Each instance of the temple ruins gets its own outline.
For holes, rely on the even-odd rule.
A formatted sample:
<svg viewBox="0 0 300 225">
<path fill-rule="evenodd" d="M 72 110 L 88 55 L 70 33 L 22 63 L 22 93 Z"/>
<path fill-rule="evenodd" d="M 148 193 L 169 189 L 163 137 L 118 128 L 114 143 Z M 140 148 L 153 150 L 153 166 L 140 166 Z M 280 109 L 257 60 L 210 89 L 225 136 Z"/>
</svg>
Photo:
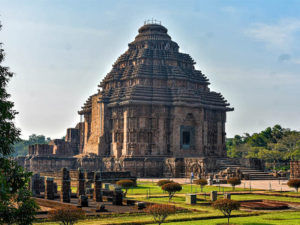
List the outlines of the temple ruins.
<svg viewBox="0 0 300 225">
<path fill-rule="evenodd" d="M 29 171 L 39 172 L 56 171 L 65 167 L 71 170 L 83 169 L 87 171 L 129 171 L 133 176 L 142 177 L 179 177 L 188 176 L 192 172 L 198 176 L 204 176 L 211 172 L 218 171 L 220 162 L 226 158 L 225 140 L 226 134 L 225 129 L 226 113 L 233 110 L 221 94 L 210 90 L 208 78 L 199 70 L 195 69 L 195 62 L 188 54 L 179 52 L 179 45 L 171 39 L 166 28 L 160 24 L 152 23 L 146 23 L 138 30 L 138 34 L 133 42 L 129 43 L 127 51 L 121 55 L 113 65 L 111 70 L 98 86 L 98 92 L 88 98 L 78 113 L 82 117 L 82 121 L 73 128 L 68 128 L 65 140 L 53 140 L 48 144 L 30 146 L 28 155 L 24 161 L 24 165 Z"/>
</svg>

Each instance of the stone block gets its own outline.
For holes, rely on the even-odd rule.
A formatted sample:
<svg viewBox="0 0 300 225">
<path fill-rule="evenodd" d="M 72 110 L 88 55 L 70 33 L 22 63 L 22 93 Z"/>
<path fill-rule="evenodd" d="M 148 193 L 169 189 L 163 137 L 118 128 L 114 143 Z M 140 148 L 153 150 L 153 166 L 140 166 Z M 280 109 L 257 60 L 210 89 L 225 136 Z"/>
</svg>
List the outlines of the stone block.
<svg viewBox="0 0 300 225">
<path fill-rule="evenodd" d="M 229 193 L 225 193 L 224 195 L 224 199 L 231 199 L 231 194 Z"/>
<path fill-rule="evenodd" d="M 186 194 L 186 204 L 196 204 L 197 200 L 197 198 L 196 194 Z"/>
<path fill-rule="evenodd" d="M 210 200 L 212 201 L 216 201 L 217 199 L 217 191 L 211 191 L 210 196 Z"/>
<path fill-rule="evenodd" d="M 53 178 L 49 178 L 49 176 L 46 180 L 45 191 L 45 199 L 52 200 L 54 200 L 54 188 L 53 186 L 54 180 Z"/>
<path fill-rule="evenodd" d="M 80 195 L 78 199 L 78 206 L 81 207 L 88 207 L 88 197 L 85 195 Z"/>
<path fill-rule="evenodd" d="M 123 201 L 123 193 L 120 191 L 114 191 L 113 194 L 113 205 L 122 205 Z"/>
</svg>

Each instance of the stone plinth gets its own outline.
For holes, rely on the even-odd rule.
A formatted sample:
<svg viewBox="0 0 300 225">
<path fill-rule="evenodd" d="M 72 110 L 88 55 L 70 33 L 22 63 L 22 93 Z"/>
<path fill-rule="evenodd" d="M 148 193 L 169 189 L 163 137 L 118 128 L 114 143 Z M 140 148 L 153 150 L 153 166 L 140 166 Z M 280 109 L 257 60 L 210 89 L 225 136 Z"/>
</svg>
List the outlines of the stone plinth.
<svg viewBox="0 0 300 225">
<path fill-rule="evenodd" d="M 54 179 L 52 178 L 48 178 L 46 179 L 45 192 L 45 199 L 52 200 L 54 200 Z"/>
<path fill-rule="evenodd" d="M 217 191 L 211 191 L 210 196 L 210 200 L 212 201 L 216 201 L 217 199 Z"/>
<path fill-rule="evenodd" d="M 231 194 L 229 193 L 225 193 L 224 195 L 224 199 L 231 199 Z"/>
<path fill-rule="evenodd" d="M 186 194 L 186 204 L 196 204 L 197 200 L 197 198 L 196 194 Z"/>
</svg>

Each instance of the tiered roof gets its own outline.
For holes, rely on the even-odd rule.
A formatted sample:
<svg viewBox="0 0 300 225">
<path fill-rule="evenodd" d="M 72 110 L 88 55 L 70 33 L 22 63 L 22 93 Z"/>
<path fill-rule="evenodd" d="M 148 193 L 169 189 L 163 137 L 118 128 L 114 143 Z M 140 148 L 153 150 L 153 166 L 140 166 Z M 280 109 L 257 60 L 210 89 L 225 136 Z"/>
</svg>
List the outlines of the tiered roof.
<svg viewBox="0 0 300 225">
<path fill-rule="evenodd" d="M 101 89 L 99 95 L 99 101 L 107 102 L 110 106 L 132 104 L 141 104 L 188 105 L 197 107 L 200 106 L 221 110 L 229 111 L 234 109 L 228 107 L 229 105 L 222 95 L 218 93 L 210 91 L 208 87 L 209 83 L 205 75 L 200 71 L 194 68 L 195 61 L 187 54 L 180 53 L 178 44 L 170 39 L 172 38 L 167 34 L 167 29 L 163 26 L 159 24 L 146 24 L 139 29 L 139 33 L 133 42 L 129 43 L 129 47 L 127 51 L 118 58 L 113 67 L 100 84 Z M 184 87 L 173 86 L 168 84 L 171 81 L 181 81 L 196 84 L 196 86 L 188 85 Z M 85 104 L 80 113 L 88 112 L 91 105 L 91 98 Z M 161 80 L 164 86 L 153 86 L 154 80 Z M 130 80 L 148 80 L 152 81 L 147 83 L 137 82 L 133 82 L 128 85 Z"/>
</svg>

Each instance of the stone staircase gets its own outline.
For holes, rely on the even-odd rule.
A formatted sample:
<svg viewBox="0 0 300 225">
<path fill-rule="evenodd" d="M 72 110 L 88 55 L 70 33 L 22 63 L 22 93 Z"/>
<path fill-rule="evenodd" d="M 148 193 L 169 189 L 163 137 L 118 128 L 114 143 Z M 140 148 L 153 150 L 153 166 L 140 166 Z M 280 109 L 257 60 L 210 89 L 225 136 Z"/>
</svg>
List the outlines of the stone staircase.
<svg viewBox="0 0 300 225">
<path fill-rule="evenodd" d="M 222 170 L 224 170 L 228 168 L 232 169 L 236 169 L 239 168 L 243 175 L 248 175 L 250 181 L 251 180 L 275 180 L 279 179 L 277 178 L 262 170 L 261 170 L 250 168 L 245 167 L 240 164 L 229 158 L 222 158 L 218 160 L 218 163 L 220 167 L 219 169 Z"/>
</svg>

